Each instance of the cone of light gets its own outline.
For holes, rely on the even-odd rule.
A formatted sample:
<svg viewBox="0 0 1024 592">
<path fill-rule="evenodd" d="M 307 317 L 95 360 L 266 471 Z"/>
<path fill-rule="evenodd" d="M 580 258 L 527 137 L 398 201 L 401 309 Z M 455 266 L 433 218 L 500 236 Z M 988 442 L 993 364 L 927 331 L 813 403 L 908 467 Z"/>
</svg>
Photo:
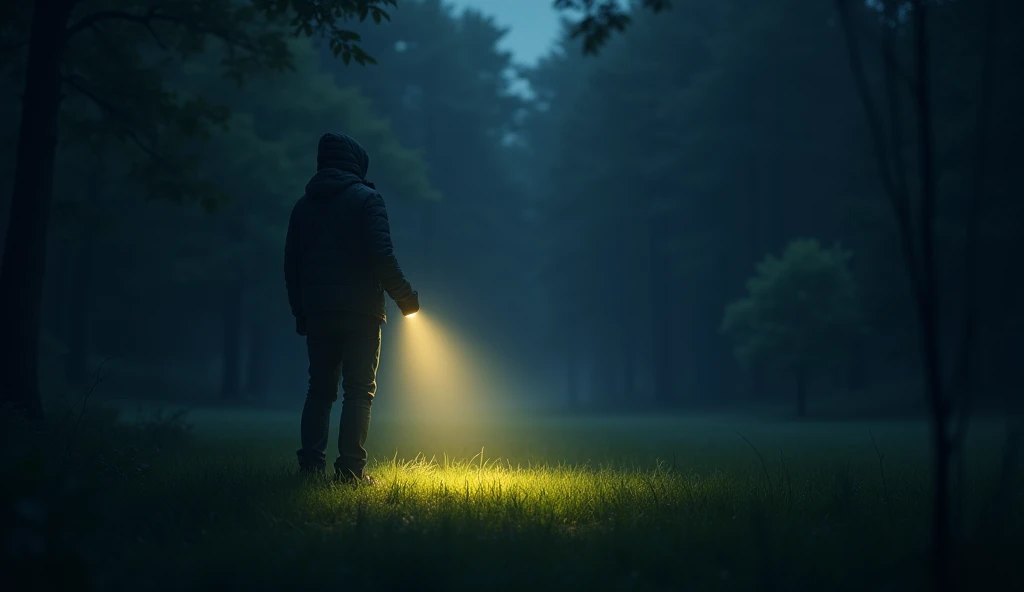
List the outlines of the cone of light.
<svg viewBox="0 0 1024 592">
<path fill-rule="evenodd" d="M 459 335 L 438 316 L 421 312 L 404 316 L 405 321 L 398 328 L 396 355 L 397 380 L 395 386 L 401 402 L 400 414 L 407 416 L 417 431 L 427 431 L 432 427 L 452 427 L 453 423 L 461 424 L 460 432 L 479 422 L 485 413 L 483 406 L 502 382 L 487 359 L 486 349 Z"/>
</svg>

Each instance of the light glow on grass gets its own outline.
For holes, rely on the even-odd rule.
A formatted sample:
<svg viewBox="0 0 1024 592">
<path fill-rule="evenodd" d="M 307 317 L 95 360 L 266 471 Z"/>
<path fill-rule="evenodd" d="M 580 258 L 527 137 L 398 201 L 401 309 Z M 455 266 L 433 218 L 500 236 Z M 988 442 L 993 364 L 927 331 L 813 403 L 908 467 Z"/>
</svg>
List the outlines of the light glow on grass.
<svg viewBox="0 0 1024 592">
<path fill-rule="evenodd" d="M 482 451 L 476 457 L 459 461 L 418 456 L 411 460 L 392 459 L 372 466 L 377 486 L 356 488 L 343 485 L 312 489 L 307 493 L 315 498 L 312 502 L 329 512 L 351 512 L 353 496 L 368 503 L 366 510 L 375 513 L 414 512 L 418 520 L 426 522 L 450 518 L 454 514 L 464 514 L 497 526 L 513 521 L 521 526 L 552 526 L 569 531 L 593 526 L 608 527 L 620 521 L 654 520 L 658 516 L 689 508 L 688 512 L 705 511 L 711 506 L 723 506 L 722 512 L 735 497 L 737 482 L 723 474 L 701 475 L 672 470 L 662 463 L 653 468 L 628 470 L 577 465 L 515 465 L 504 459 L 485 459 Z M 762 487 L 755 478 L 748 484 L 753 492 Z"/>
<path fill-rule="evenodd" d="M 356 488 L 298 477 L 291 448 L 295 437 L 295 413 L 197 411 L 189 440 L 144 458 L 153 464 L 142 470 L 136 457 L 111 453 L 87 476 L 100 479 L 95 514 L 106 519 L 93 544 L 105 545 L 108 573 L 147 590 L 202 589 L 195 584 L 216 575 L 218 586 L 252 590 L 310 588 L 338 580 L 359 589 L 436 589 L 509 592 L 576 589 L 677 590 L 760 590 L 767 565 L 781 590 L 877 590 L 894 581 L 924 581 L 929 534 L 927 423 L 870 424 L 749 422 L 733 417 L 574 418 L 526 416 L 481 422 L 482 435 L 466 438 L 462 427 L 451 427 L 438 438 L 412 437 L 407 423 L 386 419 L 375 425 L 369 470 L 377 486 Z M 999 510 L 998 534 L 980 536 L 978 548 L 966 547 L 959 559 L 975 567 L 971 589 L 996 589 L 1018 575 L 1021 504 L 1012 497 Z M 1001 439 L 991 424 L 971 433 L 964 515 L 979 516 L 992 505 L 992 485 L 999 482 Z M 403 458 L 396 450 L 430 450 L 429 454 Z M 883 479 L 874 441 L 885 454 Z"/>
</svg>

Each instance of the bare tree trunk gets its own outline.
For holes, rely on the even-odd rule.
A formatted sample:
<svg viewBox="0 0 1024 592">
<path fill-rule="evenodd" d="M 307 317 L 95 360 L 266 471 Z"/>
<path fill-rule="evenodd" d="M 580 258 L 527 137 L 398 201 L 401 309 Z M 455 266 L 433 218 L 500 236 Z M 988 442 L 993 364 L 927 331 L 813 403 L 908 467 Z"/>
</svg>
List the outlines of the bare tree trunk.
<svg viewBox="0 0 1024 592">
<path fill-rule="evenodd" d="M 675 312 L 676 302 L 666 301 L 664 285 L 668 267 L 663 246 L 660 242 L 662 224 L 653 215 L 649 223 L 649 258 L 650 264 L 649 287 L 649 295 L 651 299 L 651 319 L 650 323 L 652 352 L 654 397 L 656 405 L 661 408 L 670 408 L 675 402 L 672 369 L 672 341 L 671 328 L 675 325 L 671 322 Z"/>
<path fill-rule="evenodd" d="M 1002 0 L 989 0 L 989 10 L 986 17 L 985 40 L 981 73 L 981 85 L 976 124 L 976 141 L 971 195 L 968 200 L 965 222 L 966 228 L 963 285 L 965 290 L 957 365 L 952 382 L 952 389 L 959 399 L 958 416 L 953 437 L 955 447 L 959 447 L 966 433 L 974 392 L 978 386 L 978 333 L 981 311 L 979 304 L 979 273 L 981 216 L 985 197 L 989 155 L 989 136 L 994 79 L 995 43 Z"/>
<path fill-rule="evenodd" d="M 920 341 L 925 373 L 925 385 L 931 412 L 932 424 L 934 487 L 933 514 L 934 575 L 936 588 L 949 590 L 956 588 L 955 571 L 952 567 L 949 488 L 952 447 L 948 435 L 949 410 L 942 382 L 940 363 L 939 292 L 937 288 L 937 263 L 934 233 L 936 195 L 936 184 L 931 96 L 927 7 L 922 0 L 912 0 L 914 28 L 915 82 L 915 104 L 918 137 L 920 198 L 921 260 L 922 283 L 918 292 L 919 303 Z"/>
<path fill-rule="evenodd" d="M 238 400 L 240 393 L 241 344 L 242 308 L 243 284 L 241 280 L 234 280 L 227 285 L 224 292 L 223 325 L 222 387 L 221 392 L 222 398 L 226 400 Z"/>
<path fill-rule="evenodd" d="M 938 264 L 934 234 L 936 199 L 936 178 L 930 82 L 930 55 L 928 33 L 928 4 L 922 0 L 910 0 L 913 41 L 912 97 L 916 119 L 919 193 L 918 233 L 915 232 L 902 157 L 901 120 L 898 109 L 896 62 L 893 41 L 898 7 L 896 2 L 884 3 L 889 23 L 883 29 L 883 51 L 886 75 L 885 86 L 890 108 L 890 133 L 886 134 L 875 110 L 850 17 L 848 0 L 836 0 L 847 41 L 851 66 L 870 127 L 883 184 L 896 214 L 903 253 L 913 289 L 919 328 L 918 332 L 927 400 L 930 412 L 933 461 L 932 573 L 934 589 L 947 592 L 957 588 L 957 572 L 953 567 L 950 478 L 953 456 L 962 450 L 962 440 L 969 415 L 976 345 L 977 305 L 976 301 L 978 230 L 987 156 L 987 132 L 992 89 L 995 30 L 998 22 L 999 0 L 990 0 L 986 31 L 981 96 L 978 113 L 977 146 L 973 191 L 967 213 L 967 238 L 965 251 L 965 279 L 970 282 L 964 303 L 964 326 L 959 347 L 959 363 L 950 392 L 960 400 L 948 396 L 942 382 L 940 335 L 940 306 L 937 279 Z M 951 421 L 954 410 L 958 421 Z M 890 163 L 889 150 L 895 155 Z"/>
<path fill-rule="evenodd" d="M 250 324 L 249 344 L 246 389 L 247 394 L 262 396 L 266 394 L 269 375 L 269 345 L 266 325 L 261 321 L 257 320 Z"/>
<path fill-rule="evenodd" d="M 761 171 L 759 165 L 760 154 L 755 143 L 749 143 L 746 153 L 746 192 L 747 203 L 745 208 L 747 215 L 746 250 L 747 260 L 744 264 L 743 274 L 759 261 L 766 252 L 763 235 L 763 208 Z M 749 369 L 750 393 L 755 400 L 765 400 L 766 372 L 762 364 L 755 364 Z M 757 129 L 760 121 L 759 108 L 760 98 L 753 85 L 749 85 L 747 93 L 746 116 L 748 129 Z"/>
<path fill-rule="evenodd" d="M 43 414 L 38 378 L 42 288 L 44 280 L 47 233 L 52 201 L 52 185 L 61 94 L 60 66 L 65 44 L 64 33 L 73 2 L 61 0 L 50 2 L 35 2 L 33 6 L 21 119 L 19 128 L 11 208 L 0 276 L 0 365 L 0 401 L 10 404 L 34 418 L 41 418 Z"/>
<path fill-rule="evenodd" d="M 636 346 L 635 333 L 633 323 L 633 319 L 627 315 L 623 315 L 620 319 L 622 338 L 620 350 L 621 361 L 622 396 L 628 401 L 632 401 L 635 392 L 636 376 Z"/>
<path fill-rule="evenodd" d="M 957 482 L 957 504 L 952 504 L 956 518 L 955 525 L 962 528 L 960 521 L 963 510 L 964 473 L 963 442 L 966 436 L 975 390 L 979 388 L 978 373 L 978 330 L 980 311 L 978 293 L 978 265 L 980 246 L 980 229 L 989 157 L 989 133 L 994 79 L 995 43 L 1002 0 L 989 0 L 989 9 L 986 17 L 979 103 L 977 111 L 975 155 L 971 194 L 968 199 L 965 221 L 966 227 L 963 286 L 965 291 L 957 365 L 952 379 L 951 390 L 958 408 L 949 410 L 956 415 L 949 438 L 950 456 L 958 455 Z"/>
<path fill-rule="evenodd" d="M 71 248 L 63 241 L 59 241 L 53 248 L 54 256 L 52 261 L 54 265 L 48 266 L 44 283 L 44 304 L 47 310 L 42 314 L 41 325 L 41 330 L 63 344 L 67 344 L 69 337 L 69 324 L 70 300 L 68 296 L 72 290 L 72 267 L 71 260 L 74 256 Z"/>
<path fill-rule="evenodd" d="M 801 419 L 806 417 L 807 374 L 806 368 L 801 367 L 796 371 L 797 393 L 797 417 L 801 418 Z"/>
<path fill-rule="evenodd" d="M 567 406 L 571 409 L 576 409 L 580 407 L 581 401 L 581 397 L 579 379 L 579 353 L 576 345 L 572 340 L 567 337 L 568 347 L 566 347 L 566 398 Z"/>
<path fill-rule="evenodd" d="M 933 511 L 932 515 L 933 583 L 937 590 L 954 590 L 949 520 L 949 482 L 951 447 L 947 427 L 949 415 L 941 378 L 939 337 L 939 302 L 936 287 L 937 265 L 934 234 L 936 192 L 930 85 L 927 7 L 921 0 L 911 0 L 914 68 L 911 94 L 916 118 L 918 163 L 919 207 L 916 233 L 903 153 L 902 122 L 894 45 L 897 5 L 890 2 L 884 4 L 888 23 L 883 24 L 882 37 L 886 95 L 889 114 L 888 133 L 875 109 L 850 16 L 848 0 L 836 0 L 848 45 L 850 63 L 875 145 L 875 152 L 883 185 L 897 218 L 902 251 L 913 291 L 926 396 L 930 412 L 933 461 Z"/>
<path fill-rule="evenodd" d="M 81 387 L 89 376 L 88 364 L 89 342 L 90 299 L 92 288 L 94 261 L 94 239 L 87 230 L 76 253 L 70 298 L 68 353 L 66 363 L 66 375 L 70 384 Z"/>
<path fill-rule="evenodd" d="M 856 337 L 851 344 L 851 350 L 850 363 L 847 381 L 847 388 L 854 392 L 862 390 L 866 387 L 867 381 L 867 354 L 864 339 L 860 337 Z"/>
<path fill-rule="evenodd" d="M 88 365 L 89 349 L 89 327 L 94 266 L 95 241 L 94 232 L 87 222 L 82 222 L 81 241 L 75 253 L 68 302 L 69 338 L 65 372 L 69 383 L 76 386 L 83 386 L 89 375 Z M 96 204 L 101 190 L 102 160 L 98 158 L 89 175 L 84 196 L 86 204 Z"/>
<path fill-rule="evenodd" d="M 618 368 L 617 357 L 619 353 L 619 349 L 614 342 L 614 330 L 606 318 L 601 332 L 592 339 L 591 355 L 593 360 L 592 373 L 592 391 L 601 408 L 605 410 L 614 410 L 622 407 L 621 393 L 619 391 L 616 376 Z"/>
</svg>

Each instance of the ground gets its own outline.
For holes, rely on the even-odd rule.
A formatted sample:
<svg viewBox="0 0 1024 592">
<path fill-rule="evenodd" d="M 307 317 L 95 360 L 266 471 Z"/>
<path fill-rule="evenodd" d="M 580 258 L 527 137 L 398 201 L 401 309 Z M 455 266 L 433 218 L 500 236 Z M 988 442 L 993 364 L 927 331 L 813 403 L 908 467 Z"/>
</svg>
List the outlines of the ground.
<svg viewBox="0 0 1024 592">
<path fill-rule="evenodd" d="M 360 590 L 923 590 L 928 546 L 928 454 L 925 426 L 917 422 L 857 423 L 754 420 L 725 415 L 620 418 L 507 416 L 501 420 L 462 417 L 449 423 L 376 416 L 370 446 L 377 487 L 357 489 L 304 480 L 295 475 L 296 411 L 209 411 L 189 414 L 188 424 L 150 416 L 138 427 L 112 427 L 113 415 L 97 409 L 78 423 L 73 412 L 59 428 L 5 442 L 5 480 L 15 484 L 4 498 L 5 520 L 14 524 L 4 556 L 26 575 L 71 589 L 196 590 L 298 590 L 327 585 Z M 1021 548 L 1022 503 L 1013 492 L 1021 475 L 1001 471 L 1003 427 L 983 420 L 974 426 L 963 487 L 970 501 L 959 557 L 971 590 L 1024 585 L 1017 561 Z M 6 434 L 23 434 L 25 427 L 8 427 Z M 25 446 L 35 437 L 47 444 Z"/>
</svg>

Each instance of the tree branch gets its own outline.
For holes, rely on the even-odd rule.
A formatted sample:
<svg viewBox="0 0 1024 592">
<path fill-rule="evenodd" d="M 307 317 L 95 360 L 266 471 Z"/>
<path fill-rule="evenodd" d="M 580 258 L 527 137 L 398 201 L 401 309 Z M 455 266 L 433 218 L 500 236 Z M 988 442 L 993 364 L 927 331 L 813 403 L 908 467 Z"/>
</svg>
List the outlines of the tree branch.
<svg viewBox="0 0 1024 592">
<path fill-rule="evenodd" d="M 886 45 L 886 41 L 883 35 L 875 35 L 871 32 L 865 31 L 861 33 L 869 42 L 877 45 L 880 49 L 883 59 L 891 63 L 894 69 L 895 78 L 907 85 L 908 88 L 912 88 L 914 79 L 908 70 L 902 66 L 896 56 L 894 48 Z M 893 27 L 886 27 L 885 31 L 890 32 L 895 30 L 895 25 L 899 19 L 894 15 L 886 19 L 886 24 L 893 24 Z M 890 2 L 886 2 L 886 7 L 890 6 Z"/>
<path fill-rule="evenodd" d="M 146 28 L 152 38 L 160 49 L 165 51 L 170 48 L 165 44 L 152 25 L 152 18 L 144 19 L 139 23 Z M 99 35 L 103 35 L 104 33 L 99 23 L 95 21 L 90 23 L 87 25 Z M 149 11 L 154 13 L 158 9 L 155 7 Z"/>
<path fill-rule="evenodd" d="M 896 5 L 892 2 L 885 2 L 886 21 L 883 25 L 883 30 L 881 44 L 883 56 L 884 72 L 884 85 L 887 98 L 890 122 L 891 144 L 893 148 L 895 184 L 895 188 L 900 194 L 900 199 L 908 204 L 910 200 L 906 165 L 904 157 L 904 141 L 902 133 L 902 126 L 903 120 L 900 105 L 900 98 L 898 80 L 898 63 L 896 58 L 894 37 L 896 32 Z"/>
<path fill-rule="evenodd" d="M 92 13 L 84 17 L 67 29 L 66 40 L 70 38 L 84 30 L 95 26 L 99 23 L 107 21 L 123 21 L 137 24 L 146 28 L 161 47 L 165 47 L 153 27 L 154 23 L 164 23 L 176 25 L 195 33 L 214 36 L 229 45 L 244 49 L 254 54 L 267 53 L 259 45 L 245 38 L 230 34 L 224 31 L 205 26 L 199 21 L 163 12 L 161 6 L 153 6 L 144 13 L 140 14 L 119 10 L 103 10 Z"/>
<path fill-rule="evenodd" d="M 918 254 L 914 239 L 914 230 L 910 210 L 909 196 L 901 194 L 890 166 L 889 152 L 886 142 L 887 135 L 873 101 L 860 50 L 849 11 L 848 0 L 836 0 L 836 6 L 847 44 L 849 64 L 867 121 L 882 182 L 884 191 L 895 213 L 899 227 L 901 247 L 907 266 L 915 299 L 919 299 L 921 290 L 921 275 Z"/>
<path fill-rule="evenodd" d="M 103 10 L 88 14 L 74 24 L 68 27 L 66 33 L 66 38 L 69 39 L 75 35 L 87 29 L 95 26 L 102 21 L 115 20 L 120 20 L 144 25 L 151 30 L 151 22 L 153 18 L 160 10 L 160 6 L 153 6 L 145 14 L 134 14 L 126 11 L 118 10 Z"/>
<path fill-rule="evenodd" d="M 926 365 L 931 366 L 938 363 L 939 316 L 939 293 L 936 289 L 937 261 L 935 250 L 934 229 L 936 206 L 936 186 L 934 155 L 935 150 L 932 111 L 930 96 L 930 70 L 928 33 L 927 4 L 921 0 L 911 0 L 911 7 L 914 24 L 915 66 L 915 89 L 914 93 L 919 155 L 918 163 L 920 188 L 919 216 L 922 262 L 921 260 L 922 300 L 921 320 L 924 331 Z M 929 392 L 936 415 L 946 419 L 947 405 L 942 394 L 942 386 L 935 375 L 929 377 L 930 386 Z M 937 367 L 930 367 L 929 374 L 937 373 Z"/>
<path fill-rule="evenodd" d="M 121 111 L 76 80 L 83 78 L 79 76 L 63 76 L 62 81 L 76 91 L 94 103 L 103 112 L 122 121 L 125 125 L 124 132 L 132 143 L 158 163 L 166 163 L 166 159 L 140 138 L 138 134 L 131 127 L 131 122 Z"/>
<path fill-rule="evenodd" d="M 120 52 L 111 42 L 108 38 L 105 32 L 98 24 L 94 23 L 89 26 L 95 34 L 97 40 L 102 44 L 103 48 L 112 56 L 117 56 Z"/>
</svg>

